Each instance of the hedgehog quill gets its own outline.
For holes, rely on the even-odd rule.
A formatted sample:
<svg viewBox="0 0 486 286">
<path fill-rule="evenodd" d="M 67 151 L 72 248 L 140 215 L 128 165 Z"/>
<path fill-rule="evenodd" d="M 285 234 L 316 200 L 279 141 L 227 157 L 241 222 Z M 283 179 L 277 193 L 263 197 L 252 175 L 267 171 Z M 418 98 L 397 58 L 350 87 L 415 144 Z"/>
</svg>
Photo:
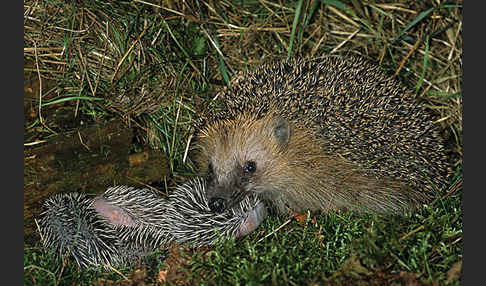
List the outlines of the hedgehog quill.
<svg viewBox="0 0 486 286">
<path fill-rule="evenodd" d="M 172 241 L 193 247 L 210 246 L 226 235 L 236 238 L 244 236 L 256 229 L 268 214 L 262 201 L 255 196 L 249 196 L 233 208 L 217 215 L 210 210 L 205 194 L 205 183 L 201 178 L 195 178 L 178 187 L 168 198 L 152 190 L 120 186 L 110 188 L 101 195 L 94 198 L 78 193 L 58 194 L 51 197 L 44 203 L 45 210 L 41 215 L 39 225 L 45 247 L 56 251 L 59 257 L 71 256 L 79 266 L 85 268 L 89 267 L 131 265 L 139 261 L 155 250 L 167 248 Z"/>
<path fill-rule="evenodd" d="M 297 212 L 338 210 L 367 211 L 399 214 L 418 206 L 444 189 L 450 169 L 440 130 L 433 122 L 437 119 L 415 95 L 374 65 L 359 57 L 351 56 L 346 58 L 327 56 L 322 58 L 289 60 L 264 65 L 253 71 L 240 73 L 230 81 L 230 86 L 217 95 L 223 107 L 202 117 L 197 125 L 193 153 L 200 174 L 208 179 L 208 194 L 211 208 L 217 212 L 232 206 L 248 193 L 259 194 L 271 205 L 280 212 L 287 212 L 286 206 Z"/>
</svg>

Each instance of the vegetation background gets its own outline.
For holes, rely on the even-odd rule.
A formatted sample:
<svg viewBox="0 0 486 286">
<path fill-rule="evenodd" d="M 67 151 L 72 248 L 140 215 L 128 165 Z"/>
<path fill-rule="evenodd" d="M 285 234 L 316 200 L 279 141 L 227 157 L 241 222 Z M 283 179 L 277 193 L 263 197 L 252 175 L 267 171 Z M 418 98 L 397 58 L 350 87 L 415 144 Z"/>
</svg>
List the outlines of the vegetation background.
<svg viewBox="0 0 486 286">
<path fill-rule="evenodd" d="M 425 1 L 399 0 L 395 1 L 319 0 L 275 1 L 261 0 L 239 1 L 182 1 L 160 0 L 105 1 L 93 0 L 24 0 L 24 63 L 25 89 L 32 91 L 24 100 L 24 131 L 25 149 L 78 127 L 116 119 L 135 130 L 137 140 L 132 144 L 161 150 L 167 155 L 171 173 L 162 184 L 172 187 L 182 182 L 194 173 L 192 165 L 183 159 L 193 119 L 237 71 L 250 70 L 264 62 L 291 57 L 309 57 L 325 54 L 358 54 L 375 62 L 418 94 L 437 115 L 450 144 L 456 171 L 449 190 L 418 212 L 399 217 L 368 214 L 333 213 L 323 216 L 287 220 L 281 217 L 271 217 L 253 233 L 241 240 L 223 242 L 214 248 L 193 250 L 178 248 L 154 254 L 145 264 L 111 271 L 96 269 L 80 272 L 72 262 L 60 259 L 41 248 L 39 243 L 24 242 L 24 285 L 88 285 L 223 284 L 332 285 L 460 285 L 462 259 L 462 1 L 429 0 Z M 64 121 L 56 119 L 62 110 Z"/>
</svg>

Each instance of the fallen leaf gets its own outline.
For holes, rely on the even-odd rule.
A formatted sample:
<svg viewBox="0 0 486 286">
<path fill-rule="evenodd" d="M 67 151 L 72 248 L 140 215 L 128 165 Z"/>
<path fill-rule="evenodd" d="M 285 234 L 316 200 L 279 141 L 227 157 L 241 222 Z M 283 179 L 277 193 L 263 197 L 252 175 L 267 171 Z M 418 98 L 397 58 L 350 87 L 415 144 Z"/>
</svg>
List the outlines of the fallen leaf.
<svg viewBox="0 0 486 286">
<path fill-rule="evenodd" d="M 305 222 L 307 218 L 307 212 L 301 213 L 293 210 L 288 207 L 287 208 L 292 214 L 295 219 L 301 224 Z"/>
<path fill-rule="evenodd" d="M 158 275 L 157 280 L 160 283 L 165 283 L 167 279 L 167 274 L 169 269 L 167 268 L 165 269 L 160 270 Z"/>
<path fill-rule="evenodd" d="M 449 283 L 453 281 L 454 280 L 459 280 L 461 276 L 462 270 L 462 260 L 460 260 L 453 264 L 447 273 L 447 278 L 446 283 Z"/>
<path fill-rule="evenodd" d="M 401 277 L 404 284 L 402 285 L 411 286 L 418 286 L 422 285 L 419 280 L 416 279 L 422 275 L 420 274 L 412 273 L 404 271 L 400 271 L 400 272 L 399 276 Z"/>
<path fill-rule="evenodd" d="M 307 215 L 306 213 L 298 213 L 294 214 L 295 219 L 300 223 L 304 223 L 306 221 Z"/>
</svg>

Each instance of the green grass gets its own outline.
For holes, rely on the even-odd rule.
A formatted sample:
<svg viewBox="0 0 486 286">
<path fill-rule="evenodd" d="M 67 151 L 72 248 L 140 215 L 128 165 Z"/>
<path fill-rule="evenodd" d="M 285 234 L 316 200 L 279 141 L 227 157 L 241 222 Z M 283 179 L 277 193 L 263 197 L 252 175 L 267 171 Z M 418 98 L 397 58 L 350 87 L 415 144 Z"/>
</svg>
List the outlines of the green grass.
<svg viewBox="0 0 486 286">
<path fill-rule="evenodd" d="M 24 106 L 31 105 L 34 116 L 26 120 L 24 127 L 27 142 L 45 139 L 67 131 L 57 124 L 52 115 L 60 107 L 72 110 L 73 118 L 81 115 L 86 124 L 115 117 L 129 125 L 139 134 L 136 145 L 162 149 L 167 154 L 172 175 L 160 185 L 173 187 L 195 173 L 190 161 L 183 160 L 195 114 L 205 110 L 218 90 L 224 87 L 237 71 L 252 69 L 263 62 L 289 57 L 315 56 L 332 51 L 338 55 L 359 54 L 375 62 L 392 75 L 397 71 L 397 78 L 424 99 L 441 119 L 440 123 L 451 140 L 458 180 L 462 179 L 462 17 L 462 1 L 417 1 L 407 0 L 366 2 L 356 1 L 291 1 L 282 5 L 277 1 L 221 1 L 221 5 L 206 4 L 200 1 L 187 1 L 184 7 L 175 1 L 51 1 L 25 1 L 24 44 L 25 72 L 39 73 L 50 86 L 43 86 L 42 98 L 27 98 Z M 455 263 L 462 260 L 462 187 L 415 212 L 400 217 L 369 214 L 333 213 L 316 217 L 303 223 L 293 221 L 279 229 L 288 218 L 270 217 L 253 233 L 238 241 L 224 241 L 212 249 L 187 251 L 185 263 L 180 265 L 184 278 L 194 284 L 285 285 L 317 284 L 322 285 L 379 285 L 402 284 L 410 277 L 426 285 L 461 284 L 448 272 Z M 116 269 L 121 273 L 99 269 L 79 271 L 73 262 L 64 263 L 37 244 L 24 247 L 24 285 L 91 285 L 102 279 L 106 285 L 121 283 L 126 278 L 133 282 L 135 268 Z M 167 268 L 164 251 L 149 257 L 144 278 L 147 283 L 156 283 Z M 171 283 L 182 282 L 174 278 Z"/>
<path fill-rule="evenodd" d="M 385 277 L 395 275 L 401 271 L 420 274 L 420 280 L 427 282 L 440 281 L 442 285 L 447 279 L 446 273 L 454 263 L 462 259 L 462 221 L 460 197 L 444 199 L 432 206 L 426 206 L 421 212 L 407 215 L 403 217 L 393 217 L 369 214 L 363 215 L 354 215 L 347 213 L 332 213 L 326 216 L 318 216 L 315 221 L 308 220 L 303 224 L 294 221 L 261 242 L 257 242 L 260 237 L 279 226 L 285 220 L 281 218 L 270 218 L 259 228 L 266 231 L 259 236 L 253 235 L 239 242 L 227 241 L 210 252 L 204 260 L 195 254 L 190 277 L 196 281 L 206 281 L 210 276 L 210 285 L 244 285 L 253 284 L 302 285 L 311 281 L 322 283 L 350 277 L 360 281 L 366 281 L 375 276 L 378 271 L 385 273 Z M 358 257 L 362 268 L 354 267 L 340 272 L 340 278 L 331 276 L 351 257 Z"/>
<path fill-rule="evenodd" d="M 283 217 L 270 217 L 253 233 L 240 240 L 224 240 L 212 249 L 207 250 L 184 252 L 188 259 L 182 269 L 186 274 L 185 279 L 196 284 L 204 280 L 206 285 L 258 285 L 262 284 L 289 285 L 300 285 L 312 282 L 321 284 L 351 281 L 364 283 L 377 278 L 377 273 L 381 273 L 382 285 L 387 285 L 386 281 L 401 281 L 399 275 L 400 271 L 419 274 L 417 279 L 425 283 L 439 282 L 443 286 L 448 278 L 447 273 L 455 262 L 462 260 L 462 218 L 460 193 L 436 201 L 433 205 L 425 206 L 421 211 L 400 216 L 386 216 L 374 214 L 359 215 L 341 212 L 318 216 L 301 223 L 293 220 L 288 224 L 276 231 L 288 219 Z M 91 284 L 101 278 L 115 281 L 123 279 L 120 275 L 100 269 L 87 270 L 78 272 L 74 263 L 70 262 L 62 269 L 62 260 L 56 259 L 54 255 L 40 248 L 26 248 L 24 253 L 25 285 L 45 285 L 56 281 L 56 285 Z M 160 270 L 167 269 L 164 260 L 165 256 L 159 253 L 151 259 L 147 267 L 150 272 L 146 280 L 154 282 Z M 133 270 L 128 268 L 119 270 L 129 277 Z M 342 267 L 355 258 L 360 262 L 351 263 L 351 267 Z M 451 285 L 460 285 L 456 279 Z"/>
</svg>

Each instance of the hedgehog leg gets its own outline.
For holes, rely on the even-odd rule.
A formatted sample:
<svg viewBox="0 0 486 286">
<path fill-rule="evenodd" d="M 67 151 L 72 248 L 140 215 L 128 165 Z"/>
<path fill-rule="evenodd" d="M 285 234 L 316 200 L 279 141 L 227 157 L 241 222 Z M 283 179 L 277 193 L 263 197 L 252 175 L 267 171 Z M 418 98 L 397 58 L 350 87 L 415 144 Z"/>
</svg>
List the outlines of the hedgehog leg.
<svg viewBox="0 0 486 286">
<path fill-rule="evenodd" d="M 93 201 L 92 207 L 96 210 L 98 214 L 105 218 L 110 224 L 114 225 L 127 226 L 134 227 L 136 224 L 132 217 L 122 208 L 120 206 L 114 205 L 107 201 L 101 197 L 96 197 Z"/>
<path fill-rule="evenodd" d="M 263 202 L 261 202 L 257 204 L 255 208 L 248 211 L 248 216 L 242 222 L 237 231 L 235 235 L 235 237 L 242 237 L 254 231 L 268 215 L 267 209 Z"/>
</svg>

